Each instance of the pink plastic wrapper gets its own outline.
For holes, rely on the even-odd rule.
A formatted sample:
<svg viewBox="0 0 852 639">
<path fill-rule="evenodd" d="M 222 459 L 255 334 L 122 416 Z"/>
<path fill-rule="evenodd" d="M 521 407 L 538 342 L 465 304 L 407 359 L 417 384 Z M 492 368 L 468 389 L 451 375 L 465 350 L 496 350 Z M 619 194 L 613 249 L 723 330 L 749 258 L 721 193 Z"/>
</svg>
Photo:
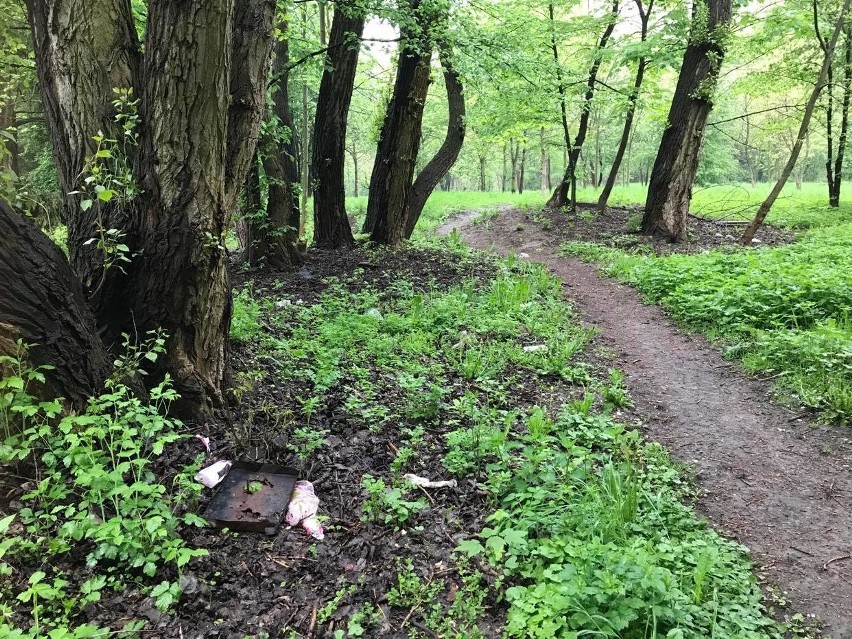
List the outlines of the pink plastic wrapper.
<svg viewBox="0 0 852 639">
<path fill-rule="evenodd" d="M 287 522 L 291 527 L 301 523 L 302 527 L 312 536 L 317 539 L 323 539 L 324 532 L 316 516 L 319 506 L 319 500 L 310 481 L 300 480 L 295 485 L 286 516 Z"/>
</svg>

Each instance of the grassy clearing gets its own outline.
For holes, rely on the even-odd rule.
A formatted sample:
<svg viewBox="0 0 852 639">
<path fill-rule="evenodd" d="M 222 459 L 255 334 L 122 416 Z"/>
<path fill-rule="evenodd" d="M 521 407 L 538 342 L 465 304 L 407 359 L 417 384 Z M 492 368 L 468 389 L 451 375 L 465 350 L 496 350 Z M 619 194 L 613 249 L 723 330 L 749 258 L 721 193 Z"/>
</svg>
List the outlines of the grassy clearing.
<svg viewBox="0 0 852 639">
<path fill-rule="evenodd" d="M 684 503 L 691 495 L 677 467 L 659 446 L 644 444 L 637 433 L 616 422 L 614 413 L 630 402 L 618 371 L 598 379 L 583 359 L 590 332 L 580 327 L 561 295 L 560 283 L 541 267 L 510 259 L 497 264 L 494 277 L 421 293 L 403 277 L 382 290 L 360 287 L 361 273 L 334 282 L 316 304 L 302 305 L 273 300 L 262 304 L 263 323 L 279 326 L 286 337 L 259 336 L 259 350 L 276 379 L 304 390 L 297 399 L 307 420 L 318 428 L 323 414 L 341 405 L 351 425 L 396 443 L 394 458 L 374 466 L 363 477 L 362 526 L 382 529 L 428 546 L 431 530 L 423 525 L 427 511 L 445 521 L 472 520 L 465 507 L 437 495 L 430 509 L 420 492 L 402 477 L 409 472 L 456 479 L 484 493 L 489 514 L 482 529 L 460 542 L 445 576 L 436 577 L 410 561 L 398 565 L 396 582 L 386 593 L 392 620 L 412 636 L 482 637 L 479 622 L 487 607 L 507 610 L 506 637 L 765 637 L 780 636 L 780 630 L 765 614 L 745 550 L 713 533 Z M 343 587 L 324 604 L 321 622 L 338 614 L 336 637 L 371 636 L 382 620 L 373 604 L 376 594 L 356 583 Z"/>
<path fill-rule="evenodd" d="M 726 344 L 726 354 L 742 358 L 748 370 L 765 372 L 775 376 L 779 387 L 794 400 L 821 410 L 825 417 L 848 423 L 852 417 L 852 324 L 849 313 L 852 303 L 852 223 L 810 231 L 796 244 L 779 248 L 735 249 L 692 255 L 653 256 L 632 254 L 591 244 L 572 243 L 562 248 L 566 252 L 602 262 L 604 271 L 636 286 L 649 301 L 661 304 L 669 313 L 692 329 L 704 332 Z"/>
<path fill-rule="evenodd" d="M 795 229 L 805 229 L 831 226 L 852 221 L 852 203 L 847 195 L 839 208 L 830 208 L 827 203 L 827 186 L 823 183 L 805 183 L 798 190 L 793 183 L 787 185 L 769 215 L 768 222 L 776 226 Z M 768 184 L 759 184 L 753 187 L 749 183 L 694 188 L 691 210 L 694 214 L 710 218 L 732 220 L 750 220 L 772 187 Z M 615 188 L 609 202 L 612 206 L 644 205 L 648 188 L 640 184 L 632 184 L 626 187 L 620 186 Z M 596 202 L 600 190 L 585 187 L 578 190 L 578 199 L 587 202 Z"/>
</svg>

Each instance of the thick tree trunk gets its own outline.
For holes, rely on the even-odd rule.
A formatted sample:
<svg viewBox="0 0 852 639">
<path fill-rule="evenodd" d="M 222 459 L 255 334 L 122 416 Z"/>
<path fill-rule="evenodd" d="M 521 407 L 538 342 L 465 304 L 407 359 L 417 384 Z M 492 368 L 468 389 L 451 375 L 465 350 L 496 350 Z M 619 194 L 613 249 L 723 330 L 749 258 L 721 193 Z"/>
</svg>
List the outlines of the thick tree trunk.
<svg viewBox="0 0 852 639">
<path fill-rule="evenodd" d="M 32 364 L 53 366 L 46 373 L 48 384 L 47 392 L 53 396 L 63 396 L 78 408 L 84 406 L 88 397 L 98 392 L 111 371 L 111 361 L 97 333 L 95 322 L 82 287 L 60 249 L 30 220 L 13 211 L 6 203 L 0 200 L 0 275 L 4 283 L 0 290 L 0 354 L 15 356 L 18 339 L 31 346 L 28 356 Z"/>
<path fill-rule="evenodd" d="M 639 58 L 633 89 L 628 99 L 628 106 L 621 138 L 603 189 L 598 199 L 597 208 L 599 212 L 605 212 L 609 198 L 616 183 L 621 165 L 628 147 L 639 97 L 648 61 L 644 55 Z M 654 0 L 650 0 L 646 9 L 642 4 L 642 0 L 635 0 L 640 17 L 641 24 L 640 42 L 645 42 L 647 38 L 648 26 L 650 14 L 653 9 Z"/>
<path fill-rule="evenodd" d="M 225 175 L 226 210 L 230 216 L 235 210 L 237 200 L 250 164 L 254 156 L 263 115 L 266 109 L 266 100 L 273 41 L 272 34 L 276 5 L 276 0 L 230 0 L 233 4 L 232 46 L 230 80 L 230 101 L 228 115 Z"/>
<path fill-rule="evenodd" d="M 462 148 L 465 136 L 465 122 L 466 110 L 462 83 L 449 58 L 450 54 L 446 45 L 439 45 L 441 59 L 448 101 L 448 127 L 444 142 L 435 155 L 422 170 L 412 185 L 406 211 L 405 237 L 410 238 L 430 195 L 456 162 Z"/>
<path fill-rule="evenodd" d="M 363 231 L 370 234 L 371 242 L 393 246 L 398 245 L 406 236 L 406 212 L 420 145 L 424 105 L 431 80 L 431 64 L 432 50 L 425 33 L 418 33 L 412 28 L 402 28 L 402 37 L 404 44 L 401 48 L 392 97 L 388 105 L 380 134 L 376 156 L 371 177 L 367 210 Z M 411 5 L 418 28 L 425 20 L 418 12 L 419 0 L 414 0 Z"/>
<path fill-rule="evenodd" d="M 26 0 L 32 33 L 40 90 L 61 188 L 65 195 L 80 190 L 87 173 L 87 162 L 96 152 L 98 144 L 94 139 L 100 132 L 108 138 L 123 140 L 124 133 L 114 119 L 115 110 L 112 104 L 114 88 L 131 89 L 138 98 L 140 91 L 140 49 L 129 0 Z M 106 327 L 108 335 L 118 336 L 117 318 L 128 315 L 128 304 L 122 300 L 122 293 L 127 287 L 126 277 L 119 268 L 104 268 L 104 255 L 95 242 L 86 243 L 108 229 L 118 229 L 126 234 L 121 240 L 135 252 L 139 247 L 134 224 L 136 213 L 131 206 L 95 201 L 94 205 L 84 211 L 80 204 L 83 196 L 67 196 L 63 203 L 63 215 L 68 227 L 68 245 L 71 263 L 86 289 L 99 324 Z M 136 151 L 128 144 L 126 151 L 131 154 Z"/>
<path fill-rule="evenodd" d="M 301 264 L 303 260 L 297 246 L 300 211 L 298 194 L 294 186 L 299 180 L 299 173 L 295 159 L 297 151 L 293 135 L 294 123 L 289 104 L 289 52 L 288 39 L 284 36 L 275 46 L 274 76 L 277 80 L 273 89 L 273 113 L 279 126 L 287 128 L 290 133 L 286 141 L 269 140 L 262 152 L 262 164 L 268 183 L 266 213 L 250 217 L 251 246 L 246 255 L 247 262 L 255 267 L 262 264 L 281 269 Z M 282 34 L 287 32 L 286 22 L 278 26 Z M 257 213 L 261 204 L 258 185 Z M 250 178 L 247 182 L 247 189 L 253 188 L 253 182 Z"/>
<path fill-rule="evenodd" d="M 577 133 L 572 144 L 567 133 L 567 123 L 564 104 L 564 88 L 560 81 L 560 93 L 562 97 L 563 125 L 566 130 L 566 145 L 568 149 L 568 162 L 565 175 L 546 204 L 550 208 L 559 208 L 569 204 L 569 191 L 571 211 L 576 211 L 577 169 L 581 152 L 587 135 L 592 103 L 597 81 L 597 76 L 602 60 L 601 55 L 614 31 L 619 8 L 620 0 L 613 0 L 610 15 L 610 19 L 598 43 L 594 60 L 590 69 Z M 557 66 L 559 63 L 555 40 L 553 40 L 553 48 Z M 551 20 L 553 4 L 550 4 Z"/>
<path fill-rule="evenodd" d="M 312 191 L 314 199 L 314 243 L 318 248 L 329 249 L 351 248 L 355 243 L 345 209 L 344 158 L 348 111 L 353 91 L 362 31 L 364 27 L 365 19 L 356 8 L 338 4 L 335 10 L 329 40 L 329 49 L 318 95 L 313 137 L 312 172 L 313 176 Z"/>
<path fill-rule="evenodd" d="M 160 327 L 170 335 L 163 363 L 183 397 L 181 409 L 192 414 L 222 403 L 231 305 L 225 251 L 221 244 L 235 197 L 234 191 L 242 185 L 257 131 L 258 99 L 265 95 L 265 80 L 272 38 L 271 21 L 272 0 L 248 0 L 236 8 L 233 0 L 214 0 L 177 3 L 155 0 L 148 3 L 144 69 L 139 68 L 139 46 L 128 0 L 67 1 L 27 0 L 42 93 L 63 190 L 75 189 L 96 146 L 92 138 L 101 129 L 107 137 L 124 138 L 123 131 L 113 118 L 112 87 L 130 87 L 139 98 L 140 146 L 127 145 L 127 164 L 134 167 L 141 193 L 117 206 L 95 204 L 83 215 L 76 198 L 69 198 L 69 246 L 73 264 L 89 290 L 96 290 L 95 315 L 110 346 L 122 331 L 134 335 Z M 125 230 L 125 242 L 134 256 L 125 278 L 116 266 L 105 270 L 103 253 L 93 243 L 87 251 L 84 243 L 101 227 Z M 232 52 L 236 46 L 240 60 L 232 66 Z"/>
<path fill-rule="evenodd" d="M 692 29 L 669 114 L 668 121 L 651 175 L 642 227 L 642 233 L 663 238 L 671 242 L 683 242 L 687 240 L 687 221 L 693 185 L 698 166 L 707 118 L 712 108 L 714 92 L 725 49 L 725 29 L 732 16 L 732 0 L 700 0 L 695 4 Z"/>
<path fill-rule="evenodd" d="M 798 134 L 788 159 L 778 180 L 763 203 L 759 207 L 755 217 L 746 229 L 740 239 L 740 243 L 749 246 L 757 231 L 761 227 L 778 196 L 792 173 L 803 145 L 807 139 L 809 126 L 820 93 L 825 86 L 828 75 L 828 70 L 832 63 L 835 48 L 844 25 L 845 20 L 852 4 L 852 0 L 845 0 L 831 37 L 826 46 L 821 69 L 804 111 Z M 814 0 L 814 12 L 816 16 L 817 4 Z"/>
</svg>

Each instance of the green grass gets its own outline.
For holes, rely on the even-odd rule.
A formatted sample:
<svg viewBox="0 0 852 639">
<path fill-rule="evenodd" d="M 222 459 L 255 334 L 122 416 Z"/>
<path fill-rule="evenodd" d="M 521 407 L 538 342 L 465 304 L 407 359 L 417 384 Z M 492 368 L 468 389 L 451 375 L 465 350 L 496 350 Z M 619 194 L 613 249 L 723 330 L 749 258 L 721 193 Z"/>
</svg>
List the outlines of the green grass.
<svg viewBox="0 0 852 639">
<path fill-rule="evenodd" d="M 421 472 L 424 456 L 440 454 L 447 476 L 473 481 L 487 494 L 490 512 L 484 529 L 470 533 L 457 549 L 458 570 L 468 584 L 478 584 L 484 575 L 470 569 L 483 559 L 499 577 L 495 589 L 509 602 L 506 637 L 741 637 L 779 637 L 778 628 L 765 614 L 745 550 L 711 531 L 685 504 L 690 488 L 660 446 L 644 444 L 638 434 L 613 421 L 614 410 L 630 402 L 617 371 L 598 379 L 584 363 L 584 348 L 589 336 L 562 297 L 560 282 L 541 267 L 510 258 L 498 264 L 496 275 L 484 282 L 469 281 L 444 291 L 418 292 L 411 283 L 399 279 L 390 287 L 349 289 L 349 282 L 361 284 L 361 272 L 333 284 L 315 305 L 279 307 L 263 321 L 287 329 L 282 338 L 263 338 L 267 364 L 284 383 L 300 389 L 300 404 L 307 418 L 341 404 L 350 424 L 396 440 L 397 458 L 372 465 L 365 476 L 362 526 L 404 530 L 411 537 L 431 534 L 418 520 L 427 503 L 401 476 L 406 472 Z M 399 567 L 398 582 L 387 594 L 392 614 L 407 615 L 440 637 L 483 637 L 475 621 L 483 612 L 484 586 L 472 586 L 448 604 L 449 581 L 416 570 L 410 563 Z M 374 619 L 368 614 L 356 620 L 369 637 Z M 447 521 L 452 521 L 451 506 L 438 497 L 431 510 L 447 508 Z"/>
<path fill-rule="evenodd" d="M 590 244 L 573 243 L 563 246 L 564 251 L 602 262 L 604 271 L 636 286 L 649 301 L 660 304 L 671 314 L 691 329 L 701 331 L 724 342 L 728 355 L 741 357 L 748 369 L 773 375 L 781 389 L 803 404 L 820 409 L 826 418 L 848 423 L 852 420 L 852 323 L 848 314 L 852 308 L 852 224 L 810 230 L 797 244 L 777 248 L 737 249 L 693 255 L 652 256 L 631 254 Z"/>
<path fill-rule="evenodd" d="M 841 197 L 841 207 L 832 209 L 827 203 L 827 186 L 823 183 L 804 183 L 800 191 L 791 183 L 786 186 L 769 215 L 767 222 L 777 226 L 798 229 L 804 229 L 835 225 L 852 221 L 852 196 L 848 189 Z M 753 187 L 748 183 L 694 188 L 691 212 L 697 215 L 718 219 L 737 220 L 750 220 L 771 189 L 771 184 L 759 184 Z M 609 201 L 612 206 L 644 205 L 647 189 L 642 184 L 632 184 L 626 187 L 620 186 L 615 188 Z M 578 189 L 578 200 L 586 202 L 596 202 L 600 191 L 587 187 Z"/>
</svg>

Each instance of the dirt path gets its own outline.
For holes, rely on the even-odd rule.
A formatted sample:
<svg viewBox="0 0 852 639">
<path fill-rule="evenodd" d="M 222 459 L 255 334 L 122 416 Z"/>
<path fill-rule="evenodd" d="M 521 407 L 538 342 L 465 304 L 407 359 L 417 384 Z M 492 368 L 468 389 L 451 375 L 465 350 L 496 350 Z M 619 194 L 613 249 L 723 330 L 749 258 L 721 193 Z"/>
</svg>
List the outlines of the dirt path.
<svg viewBox="0 0 852 639">
<path fill-rule="evenodd" d="M 565 283 L 566 296 L 574 302 L 585 319 L 599 329 L 602 343 L 616 354 L 616 365 L 626 372 L 637 412 L 647 424 L 646 435 L 668 447 L 674 457 L 694 467 L 700 493 L 697 509 L 718 529 L 747 546 L 768 583 L 778 585 L 795 609 L 821 618 L 827 635 L 836 639 L 852 639 L 852 446 L 849 429 L 816 428 L 805 419 L 768 401 L 769 383 L 744 376 L 739 366 L 726 361 L 700 337 L 684 335 L 658 308 L 643 305 L 638 295 L 628 287 L 598 276 L 596 267 L 574 258 L 556 257 L 558 241 L 518 211 L 507 210 L 484 225 L 470 225 L 476 213 L 465 214 L 442 227 L 442 234 L 457 228 L 465 242 L 477 248 L 492 248 L 500 253 L 524 253 L 553 270 Z"/>
</svg>

